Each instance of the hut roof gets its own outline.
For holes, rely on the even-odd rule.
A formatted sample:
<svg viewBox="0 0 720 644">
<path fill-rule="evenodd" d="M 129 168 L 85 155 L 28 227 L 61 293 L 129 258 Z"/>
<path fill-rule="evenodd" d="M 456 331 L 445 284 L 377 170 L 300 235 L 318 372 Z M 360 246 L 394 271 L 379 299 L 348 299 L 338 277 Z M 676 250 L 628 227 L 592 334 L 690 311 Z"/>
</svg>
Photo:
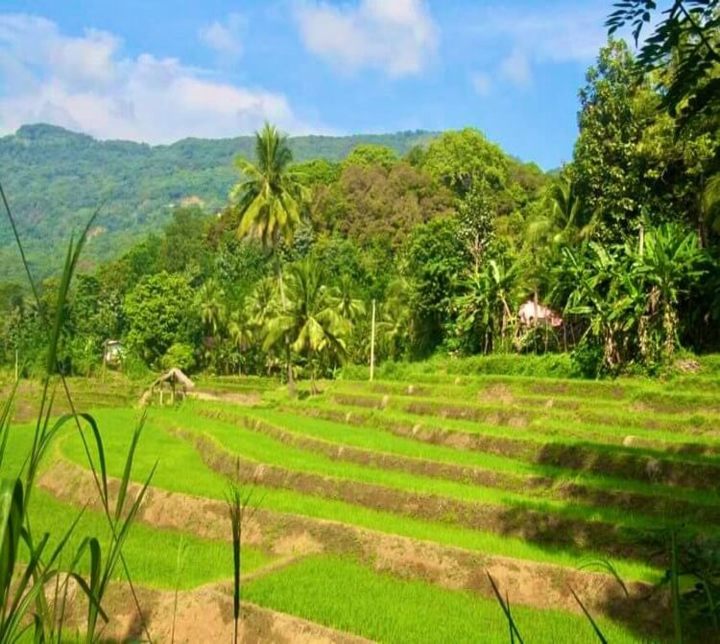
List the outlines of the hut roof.
<svg viewBox="0 0 720 644">
<path fill-rule="evenodd" d="M 179 384 L 187 389 L 191 389 L 195 386 L 192 380 L 178 368 L 172 368 L 164 374 L 157 378 L 153 385 L 156 386 L 164 383 Z"/>
</svg>

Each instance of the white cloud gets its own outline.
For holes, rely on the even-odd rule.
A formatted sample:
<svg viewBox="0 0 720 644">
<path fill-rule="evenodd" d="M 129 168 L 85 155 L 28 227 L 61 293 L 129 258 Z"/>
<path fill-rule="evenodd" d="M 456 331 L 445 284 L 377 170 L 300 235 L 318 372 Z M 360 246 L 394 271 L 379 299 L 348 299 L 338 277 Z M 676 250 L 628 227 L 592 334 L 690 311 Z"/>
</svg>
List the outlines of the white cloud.
<svg viewBox="0 0 720 644">
<path fill-rule="evenodd" d="M 492 80 L 489 74 L 482 72 L 476 72 L 471 74 L 470 81 L 476 93 L 480 96 L 484 97 L 490 95 L 492 88 Z"/>
<path fill-rule="evenodd" d="M 532 73 L 529 60 L 527 54 L 520 49 L 516 49 L 500 63 L 499 71 L 501 76 L 512 83 L 521 87 L 529 85 L 531 81 Z"/>
<path fill-rule="evenodd" d="M 198 36 L 203 43 L 223 56 L 235 61 L 240 58 L 243 50 L 241 37 L 245 24 L 245 19 L 241 14 L 235 13 L 230 13 L 224 23 L 216 21 L 199 29 Z"/>
<path fill-rule="evenodd" d="M 296 17 L 304 44 L 312 52 L 327 59 L 341 69 L 352 70 L 364 67 L 381 69 L 390 76 L 395 77 L 420 73 L 435 52 L 438 44 L 438 31 L 424 0 L 362 0 L 355 6 L 336 6 L 326 2 L 303 2 L 296 7 Z"/>
<path fill-rule="evenodd" d="M 579 3 L 565 6 L 556 6 L 552 10 L 495 12 L 484 25 L 485 29 L 507 37 L 516 48 L 520 48 L 532 59 L 537 62 L 590 62 L 597 56 L 598 50 L 607 39 L 607 32 L 604 26 L 604 13 L 607 7 L 596 10 L 591 3 Z"/>
<path fill-rule="evenodd" d="M 607 31 L 603 25 L 607 8 L 606 3 L 583 1 L 582 3 L 558 2 L 551 10 L 546 7 L 539 7 L 534 10 L 525 6 L 500 9 L 496 7 L 478 12 L 472 19 L 472 23 L 477 26 L 472 29 L 478 47 L 491 51 L 505 52 L 493 74 L 511 83 L 521 87 L 531 83 L 535 66 L 548 63 L 572 63 L 589 64 L 596 58 L 599 48 L 607 41 Z"/>
<path fill-rule="evenodd" d="M 22 14 L 0 14 L 0 132 L 12 132 L 22 124 L 42 121 L 84 131 L 100 138 L 121 138 L 155 143 L 168 142 L 189 136 L 222 137 L 251 132 L 268 119 L 293 134 L 313 130 L 297 119 L 284 95 L 259 89 L 242 87 L 219 81 L 172 58 L 158 58 L 150 54 L 142 54 L 134 58 L 121 55 L 121 41 L 110 33 L 88 30 L 81 38 L 63 35 L 54 23 L 46 19 Z"/>
</svg>

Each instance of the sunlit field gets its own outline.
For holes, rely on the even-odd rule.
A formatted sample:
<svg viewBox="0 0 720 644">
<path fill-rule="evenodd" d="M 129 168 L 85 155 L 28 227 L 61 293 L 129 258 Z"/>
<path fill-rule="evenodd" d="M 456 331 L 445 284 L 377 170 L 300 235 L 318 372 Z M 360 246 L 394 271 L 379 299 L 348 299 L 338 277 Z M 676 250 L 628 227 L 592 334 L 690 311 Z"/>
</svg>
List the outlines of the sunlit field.
<svg viewBox="0 0 720 644">
<path fill-rule="evenodd" d="M 710 378 L 684 377 L 671 384 L 625 379 L 609 383 L 583 383 L 550 378 L 436 375 L 411 380 L 344 380 L 320 382 L 313 396 L 305 385 L 294 398 L 277 381 L 255 378 L 203 378 L 188 400 L 172 406 L 150 406 L 130 479 L 140 484 L 157 463 L 150 489 L 123 552 L 134 584 L 157 592 L 215 587 L 229 593 L 233 572 L 230 523 L 225 502 L 231 481 L 248 493 L 249 505 L 242 546 L 242 601 L 356 636 L 393 642 L 469 641 L 483 633 L 484 641 L 507 642 L 507 620 L 487 575 L 509 601 L 516 627 L 534 641 L 591 642 L 596 636 L 573 591 L 609 641 L 633 642 L 668 637 L 667 587 L 650 593 L 667 570 L 669 529 L 716 535 L 720 522 L 716 485 L 720 448 L 715 426 L 720 410 L 708 390 Z M 55 439 L 30 506 L 33 528 L 57 536 L 70 515 L 85 507 L 78 532 L 109 540 L 78 429 L 69 426 Z M 117 401 L 111 384 L 72 378 L 68 384 L 79 400 L 89 400 L 103 437 L 110 479 L 121 479 L 132 430 L 142 413 L 131 399 Z M 33 432 L 21 420 L 13 426 L 5 463 L 18 468 Z M 118 568 L 117 583 L 127 578 Z"/>
</svg>

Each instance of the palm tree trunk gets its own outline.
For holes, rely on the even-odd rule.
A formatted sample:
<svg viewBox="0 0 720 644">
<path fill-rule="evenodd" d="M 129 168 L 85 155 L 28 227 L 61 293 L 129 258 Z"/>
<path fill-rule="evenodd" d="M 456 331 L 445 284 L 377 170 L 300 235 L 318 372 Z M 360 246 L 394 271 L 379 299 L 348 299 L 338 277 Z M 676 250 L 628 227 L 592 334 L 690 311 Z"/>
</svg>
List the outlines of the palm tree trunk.
<svg viewBox="0 0 720 644">
<path fill-rule="evenodd" d="M 288 391 L 291 396 L 295 396 L 296 390 L 292 366 L 291 357 L 290 338 L 286 332 L 284 340 L 285 342 L 285 351 L 288 385 Z M 279 285 L 281 300 L 281 305 L 285 314 L 287 311 L 287 302 L 285 296 L 282 269 L 278 259 L 277 266 Z"/>
</svg>

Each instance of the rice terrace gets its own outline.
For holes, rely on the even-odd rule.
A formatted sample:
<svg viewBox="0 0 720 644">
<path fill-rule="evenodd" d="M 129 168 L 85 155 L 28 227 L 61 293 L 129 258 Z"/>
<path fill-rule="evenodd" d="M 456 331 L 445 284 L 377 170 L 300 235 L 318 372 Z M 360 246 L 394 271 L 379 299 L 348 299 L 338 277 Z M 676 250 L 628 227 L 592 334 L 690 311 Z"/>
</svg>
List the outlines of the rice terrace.
<svg viewBox="0 0 720 644">
<path fill-rule="evenodd" d="M 140 597 L 143 618 L 154 639 L 168 640 L 174 619 L 190 641 L 229 639 L 232 625 L 232 535 L 225 505 L 229 480 L 252 493 L 243 532 L 242 565 L 243 628 L 250 637 L 310 641 L 428 641 L 507 641 L 507 621 L 495 598 L 489 575 L 508 601 L 519 632 L 531 632 L 538 641 L 593 641 L 593 630 L 572 593 L 576 593 L 609 641 L 630 642 L 667 634 L 667 593 L 652 590 L 665 573 L 668 531 L 694 528 L 710 536 L 720 520 L 715 484 L 720 444 L 713 428 L 720 412 L 714 393 L 718 376 L 687 375 L 663 384 L 631 379 L 593 383 L 544 377 L 459 375 L 437 363 L 412 371 L 412 378 L 320 382 L 320 393 L 292 398 L 274 380 L 249 377 L 203 378 L 180 406 L 150 408 L 131 472 L 130 494 L 136 493 L 157 461 L 157 469 L 123 550 Z M 31 518 L 34 530 L 60 534 L 64 520 L 97 496 L 80 437 L 70 432 L 55 441 L 38 477 Z M 78 407 L 90 408 L 103 433 L 110 496 L 116 495 L 138 410 L 129 383 L 111 378 L 104 382 L 67 380 Z M 108 601 L 113 617 L 105 633 L 114 637 L 143 636 L 143 629 L 121 583 L 111 587 Z M 19 418 L 4 463 L 18 468 L 33 436 L 33 427 Z M 97 501 L 84 511 L 77 532 L 106 531 Z M 22 403 L 35 392 L 18 392 L 20 414 L 32 413 Z"/>
<path fill-rule="evenodd" d="M 86 642 L 488 644 L 713 644 L 720 636 L 720 0 L 482 0 L 302 0 L 126 3 L 7 0 L 0 12 L 0 644 Z"/>
</svg>

